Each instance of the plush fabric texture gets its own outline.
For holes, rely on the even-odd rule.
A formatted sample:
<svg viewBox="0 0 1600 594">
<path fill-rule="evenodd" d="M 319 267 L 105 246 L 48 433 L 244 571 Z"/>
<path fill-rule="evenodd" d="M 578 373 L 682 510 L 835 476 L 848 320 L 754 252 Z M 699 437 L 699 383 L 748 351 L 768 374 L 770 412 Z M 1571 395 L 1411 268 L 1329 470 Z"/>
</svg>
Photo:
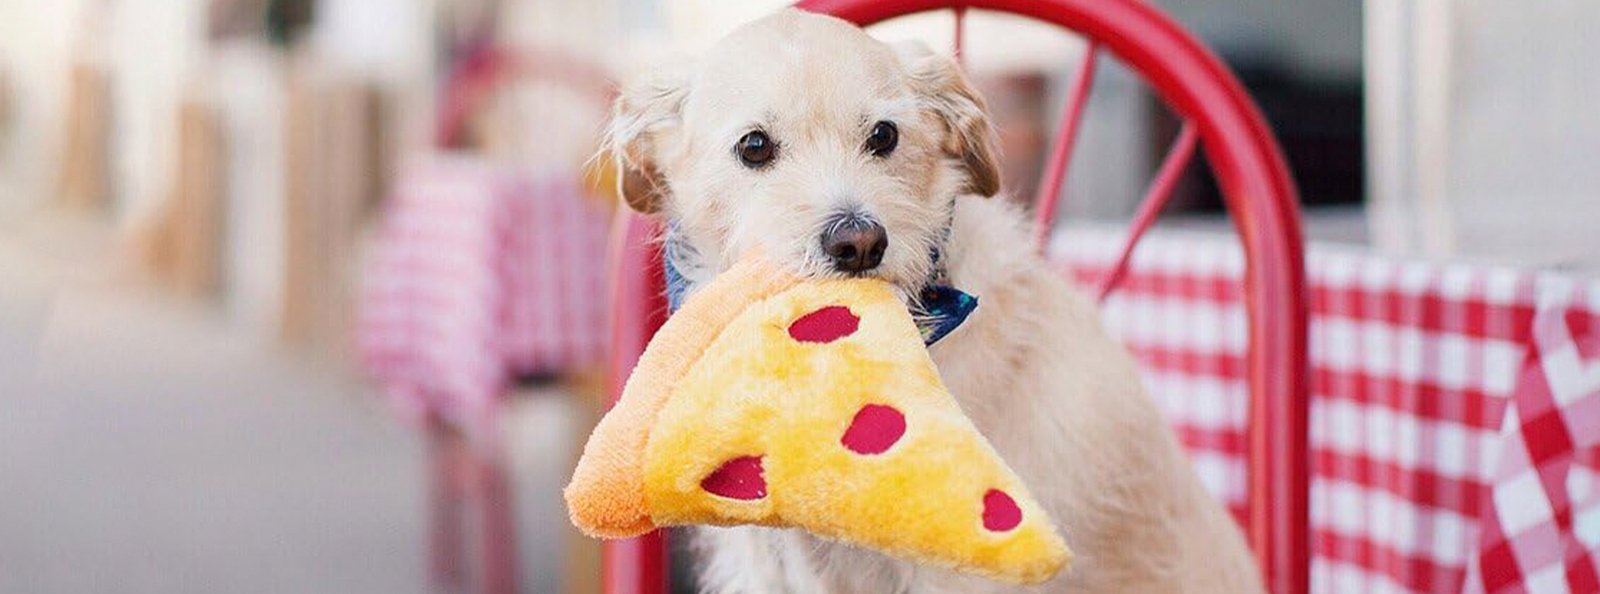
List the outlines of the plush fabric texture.
<svg viewBox="0 0 1600 594">
<path fill-rule="evenodd" d="M 600 538 L 633 536 L 660 526 L 693 524 L 795 526 L 815 534 L 915 560 L 1013 582 L 1034 583 L 1049 579 L 1067 564 L 1070 554 L 1042 508 L 966 417 L 942 383 L 909 312 L 883 281 L 864 279 L 801 282 L 752 258 L 722 275 L 689 299 L 652 340 L 616 407 L 600 422 L 586 447 L 565 496 L 575 525 Z"/>
</svg>

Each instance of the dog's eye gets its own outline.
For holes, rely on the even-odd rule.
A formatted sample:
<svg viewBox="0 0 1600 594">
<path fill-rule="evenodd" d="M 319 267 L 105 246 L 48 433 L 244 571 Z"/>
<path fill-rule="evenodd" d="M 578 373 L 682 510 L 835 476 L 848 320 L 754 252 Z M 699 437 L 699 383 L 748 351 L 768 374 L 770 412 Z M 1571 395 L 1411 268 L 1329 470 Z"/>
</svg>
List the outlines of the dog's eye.
<svg viewBox="0 0 1600 594">
<path fill-rule="evenodd" d="M 889 155 L 896 148 L 898 141 L 898 132 L 894 123 L 886 121 L 880 121 L 874 125 L 863 147 L 874 156 L 881 157 Z"/>
<path fill-rule="evenodd" d="M 764 167 L 775 157 L 776 144 L 763 131 L 752 131 L 743 136 L 736 145 L 735 150 L 738 157 L 745 166 L 754 169 Z"/>
</svg>

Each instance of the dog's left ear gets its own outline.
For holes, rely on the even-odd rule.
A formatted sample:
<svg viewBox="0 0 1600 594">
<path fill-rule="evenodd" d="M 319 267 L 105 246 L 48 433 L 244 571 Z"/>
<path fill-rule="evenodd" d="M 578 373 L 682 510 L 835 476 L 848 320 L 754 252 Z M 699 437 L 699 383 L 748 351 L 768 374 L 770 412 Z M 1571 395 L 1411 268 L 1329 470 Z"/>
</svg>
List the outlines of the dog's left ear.
<svg viewBox="0 0 1600 594">
<path fill-rule="evenodd" d="M 1000 174 L 997 143 L 984 99 L 970 84 L 955 61 L 948 57 L 937 54 L 920 41 L 910 41 L 894 45 L 895 52 L 908 74 L 912 85 L 929 108 L 939 115 L 947 129 L 943 149 L 961 161 L 968 176 L 968 191 L 987 197 L 995 195 L 1000 189 Z"/>
</svg>

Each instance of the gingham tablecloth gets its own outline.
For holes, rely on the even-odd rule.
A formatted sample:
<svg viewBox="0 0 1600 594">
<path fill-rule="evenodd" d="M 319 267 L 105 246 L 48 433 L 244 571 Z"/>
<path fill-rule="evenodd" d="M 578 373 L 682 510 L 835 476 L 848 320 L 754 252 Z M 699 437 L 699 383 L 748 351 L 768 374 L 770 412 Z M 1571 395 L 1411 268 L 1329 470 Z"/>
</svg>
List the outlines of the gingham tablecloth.
<svg viewBox="0 0 1600 594">
<path fill-rule="evenodd" d="M 598 363 L 604 356 L 605 312 L 604 269 L 608 216 L 597 202 L 584 196 L 577 171 L 557 170 L 534 172 L 509 169 L 468 156 L 436 155 L 408 162 L 397 182 L 365 265 L 356 336 L 362 363 L 405 417 L 436 415 L 470 429 L 493 421 L 499 398 L 518 374 L 555 372 Z"/>
<path fill-rule="evenodd" d="M 1307 257 L 1311 296 L 1311 389 L 1313 593 L 1597 593 L 1596 562 L 1600 557 L 1600 283 L 1504 267 L 1398 260 L 1357 252 L 1313 247 Z M 1123 285 L 1105 304 L 1105 323 L 1141 360 L 1148 386 L 1169 416 L 1208 487 L 1242 517 L 1245 502 L 1246 322 L 1240 291 L 1243 264 L 1237 243 L 1223 235 L 1157 234 L 1141 243 Z M 1072 229 L 1057 236 L 1050 254 L 1086 283 L 1096 282 L 1112 262 L 1119 234 L 1101 229 Z"/>
</svg>

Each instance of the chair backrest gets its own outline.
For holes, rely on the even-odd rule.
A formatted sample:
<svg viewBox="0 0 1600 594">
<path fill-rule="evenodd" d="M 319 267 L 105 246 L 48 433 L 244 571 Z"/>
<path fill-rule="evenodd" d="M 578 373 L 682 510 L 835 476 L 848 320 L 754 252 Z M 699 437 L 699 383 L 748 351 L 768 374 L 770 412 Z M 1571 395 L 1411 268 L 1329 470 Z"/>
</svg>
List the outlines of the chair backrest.
<svg viewBox="0 0 1600 594">
<path fill-rule="evenodd" d="M 1132 250 L 1170 197 L 1174 185 L 1197 148 L 1204 148 L 1240 237 L 1246 261 L 1244 293 L 1249 324 L 1248 379 L 1251 400 L 1248 433 L 1248 534 L 1272 593 L 1303 594 L 1308 591 L 1310 558 L 1309 503 L 1307 306 L 1297 192 L 1279 148 L 1262 115 L 1227 66 L 1168 17 L 1140 0 L 801 0 L 798 8 L 832 15 L 865 26 L 904 15 L 937 10 L 954 10 L 956 55 L 964 48 L 963 21 L 968 8 L 1006 12 L 1058 25 L 1084 37 L 1088 45 L 1069 91 L 1061 122 L 1034 207 L 1040 248 L 1048 238 L 1098 57 L 1107 51 L 1132 69 L 1185 123 L 1146 193 L 1116 263 L 1098 290 L 1104 298 L 1125 273 Z M 659 283 L 660 257 L 650 242 L 654 223 L 623 213 L 617 228 L 614 268 L 613 398 L 666 310 Z M 613 594 L 665 592 L 665 547 L 659 534 L 606 544 L 606 591 Z"/>
</svg>

